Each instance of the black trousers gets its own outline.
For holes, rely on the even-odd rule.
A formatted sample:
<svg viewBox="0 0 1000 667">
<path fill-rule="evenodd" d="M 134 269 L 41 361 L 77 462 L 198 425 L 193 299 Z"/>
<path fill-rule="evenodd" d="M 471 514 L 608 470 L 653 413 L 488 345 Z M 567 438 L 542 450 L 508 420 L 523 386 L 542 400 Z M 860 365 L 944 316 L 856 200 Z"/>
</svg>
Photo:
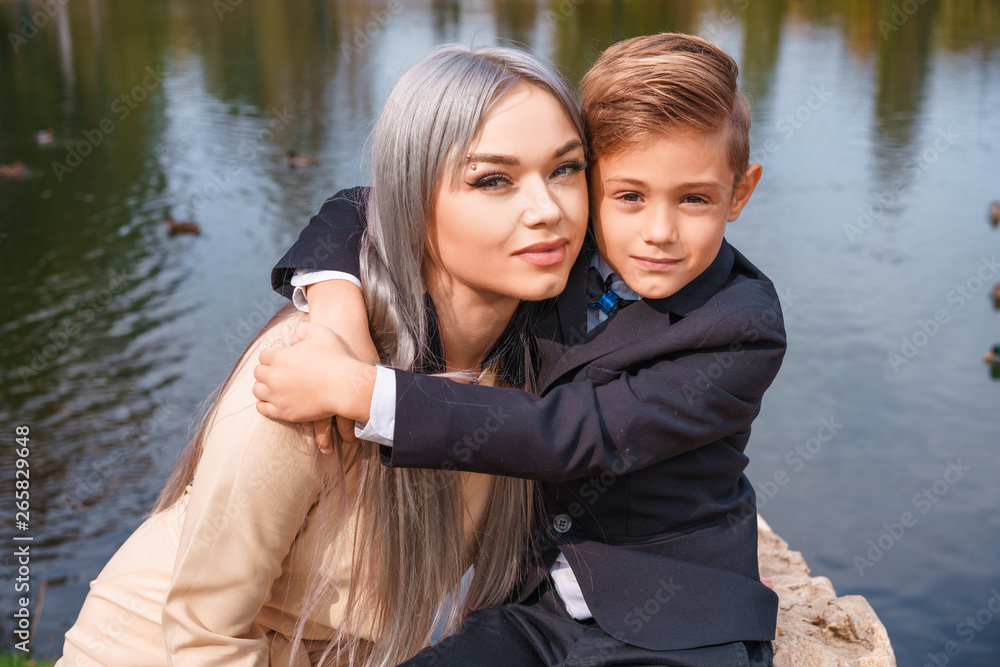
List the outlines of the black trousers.
<svg viewBox="0 0 1000 667">
<path fill-rule="evenodd" d="M 523 603 L 511 604 L 480 610 L 469 615 L 457 633 L 423 650 L 402 665 L 420 667 L 453 665 L 457 667 L 601 667 L 613 665 L 691 667 L 772 667 L 773 657 L 771 642 L 740 642 L 684 650 L 656 651 L 626 644 L 610 636 L 592 621 L 577 621 L 569 615 L 550 582 L 546 581 Z"/>
</svg>

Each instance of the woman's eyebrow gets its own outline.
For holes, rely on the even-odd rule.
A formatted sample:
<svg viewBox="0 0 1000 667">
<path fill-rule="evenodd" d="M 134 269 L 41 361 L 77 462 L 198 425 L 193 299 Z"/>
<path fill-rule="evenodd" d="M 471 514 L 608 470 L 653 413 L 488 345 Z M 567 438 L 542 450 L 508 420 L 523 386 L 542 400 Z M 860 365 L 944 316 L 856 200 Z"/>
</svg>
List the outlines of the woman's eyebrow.
<svg viewBox="0 0 1000 667">
<path fill-rule="evenodd" d="M 475 163 L 482 162 L 506 165 L 507 166 L 516 166 L 520 165 L 520 160 L 515 156 L 499 154 L 471 154 L 467 156 L 466 163 Z"/>
<path fill-rule="evenodd" d="M 520 166 L 520 159 L 516 156 L 501 154 L 469 154 L 465 163 L 488 163 L 499 164 L 507 166 Z M 583 145 L 579 139 L 572 139 L 555 151 L 552 157 L 557 158 L 578 148 L 582 149 Z"/>
<path fill-rule="evenodd" d="M 583 143 L 578 139 L 572 139 L 555 151 L 554 156 L 556 158 L 560 157 L 578 148 L 583 149 Z"/>
</svg>

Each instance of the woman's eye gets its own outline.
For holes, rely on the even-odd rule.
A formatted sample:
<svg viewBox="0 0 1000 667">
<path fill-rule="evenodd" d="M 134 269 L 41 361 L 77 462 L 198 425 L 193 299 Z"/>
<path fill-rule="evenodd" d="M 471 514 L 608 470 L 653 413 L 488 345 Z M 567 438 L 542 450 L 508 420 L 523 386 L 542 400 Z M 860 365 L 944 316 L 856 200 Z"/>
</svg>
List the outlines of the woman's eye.
<svg viewBox="0 0 1000 667">
<path fill-rule="evenodd" d="M 561 164 L 553 171 L 552 176 L 560 176 L 583 171 L 586 167 L 585 161 L 579 160 L 574 160 L 569 162 Z"/>
<path fill-rule="evenodd" d="M 509 178 L 501 172 L 490 173 L 484 174 L 474 181 L 467 184 L 474 188 L 489 189 L 497 188 L 507 183 L 511 182 Z"/>
<path fill-rule="evenodd" d="M 641 196 L 637 193 L 626 193 L 619 196 L 618 199 L 625 202 L 630 203 L 636 203 L 641 202 Z"/>
</svg>

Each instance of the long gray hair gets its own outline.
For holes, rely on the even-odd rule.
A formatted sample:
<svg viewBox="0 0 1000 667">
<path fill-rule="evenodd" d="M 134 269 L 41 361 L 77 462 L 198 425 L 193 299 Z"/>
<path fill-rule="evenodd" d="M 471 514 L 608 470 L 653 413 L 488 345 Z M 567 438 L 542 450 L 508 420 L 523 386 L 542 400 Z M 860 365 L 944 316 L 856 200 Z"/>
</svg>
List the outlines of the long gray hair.
<svg viewBox="0 0 1000 667">
<path fill-rule="evenodd" d="M 323 552 L 309 555 L 315 565 L 295 629 L 293 657 L 306 633 L 307 619 L 330 603 L 329 594 L 344 561 L 353 564 L 345 613 L 317 664 L 344 663 L 374 667 L 387 667 L 404 661 L 430 642 L 437 631 L 454 632 L 468 611 L 501 603 L 524 578 L 537 499 L 533 481 L 493 476 L 480 530 L 470 544 L 465 526 L 471 512 L 464 502 L 462 476 L 449 470 L 389 468 L 381 464 L 377 444 L 363 442 L 348 455 L 338 442 L 339 472 L 325 480 L 321 499 L 310 516 L 331 537 Z M 456 176 L 487 114 L 506 93 L 522 82 L 540 87 L 559 100 L 583 140 L 582 120 L 574 98 L 559 76 L 531 55 L 514 49 L 442 46 L 408 70 L 390 93 L 373 133 L 371 145 L 372 186 L 367 231 L 362 245 L 361 271 L 372 336 L 384 364 L 404 370 L 425 370 L 429 356 L 428 321 L 422 275 L 427 224 L 439 180 Z M 217 410 L 211 406 L 153 511 L 159 511 L 177 502 L 194 473 Z M 217 394 L 223 396 L 237 375 L 255 356 L 260 337 L 300 315 L 286 305 L 251 344 Z M 455 586 L 471 563 L 476 568 L 463 605 L 454 604 Z M 345 469 L 358 481 L 356 496 L 348 498 Z M 290 440 L 302 437 L 290 424 L 285 433 Z"/>
<path fill-rule="evenodd" d="M 361 274 L 372 336 L 384 363 L 395 368 L 420 371 L 428 368 L 430 355 L 423 269 L 428 222 L 437 188 L 444 178 L 458 178 L 467 153 L 491 110 L 510 91 L 523 82 L 538 87 L 558 99 L 583 141 L 583 121 L 572 93 L 557 73 L 530 54 L 512 48 L 448 45 L 437 48 L 405 73 L 391 91 L 373 131 L 370 150 L 372 186 L 369 199 L 368 224 L 361 251 Z M 372 651 L 364 659 L 367 665 L 394 665 L 428 643 L 436 625 L 453 632 L 468 611 L 501 603 L 524 577 L 536 500 L 533 481 L 493 476 L 483 531 L 471 550 L 476 570 L 463 606 L 449 605 L 441 597 L 467 567 L 468 545 L 464 545 L 463 518 L 467 515 L 460 476 L 446 470 L 385 468 L 373 446 L 359 460 L 362 469 L 358 505 L 366 510 L 358 520 L 355 552 L 367 555 L 366 581 L 353 580 L 348 612 L 360 614 L 344 626 L 374 619 L 379 631 Z M 339 632 L 339 652 L 354 657 L 356 642 Z M 416 619 L 413 611 L 437 603 L 437 614 Z"/>
<path fill-rule="evenodd" d="M 464 165 L 466 153 L 488 113 L 507 92 L 521 83 L 532 84 L 550 93 L 561 103 L 580 136 L 584 137 L 583 120 L 571 93 L 559 75 L 528 53 L 510 48 L 488 47 L 473 50 L 456 44 L 439 47 L 405 73 L 392 90 L 375 126 L 371 148 L 372 189 L 369 200 L 368 230 L 361 257 L 362 278 L 374 342 L 395 368 L 420 368 L 427 351 L 427 314 L 421 268 L 425 258 L 426 228 L 436 190 L 442 178 L 456 178 Z"/>
</svg>

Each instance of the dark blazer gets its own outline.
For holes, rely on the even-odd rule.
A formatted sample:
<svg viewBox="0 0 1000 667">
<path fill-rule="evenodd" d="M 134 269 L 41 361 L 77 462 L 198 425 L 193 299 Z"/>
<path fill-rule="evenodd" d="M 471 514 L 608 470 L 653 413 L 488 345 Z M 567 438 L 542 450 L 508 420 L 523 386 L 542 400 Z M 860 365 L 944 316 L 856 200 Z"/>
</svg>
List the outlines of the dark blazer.
<svg viewBox="0 0 1000 667">
<path fill-rule="evenodd" d="M 669 298 L 634 302 L 587 334 L 585 284 L 593 249 L 585 249 L 571 271 L 567 287 L 542 319 L 537 330 L 541 362 L 539 395 L 513 390 L 461 384 L 438 378 L 397 371 L 397 407 L 393 448 L 382 448 L 388 466 L 443 467 L 541 480 L 549 530 L 537 537 L 548 567 L 559 550 L 569 561 L 597 623 L 609 634 L 627 643 L 661 651 L 732 642 L 774 639 L 778 597 L 758 579 L 755 492 L 743 472 L 748 460 L 744 452 L 763 394 L 777 373 L 785 350 L 785 335 L 778 297 L 771 282 L 725 240 L 714 262 L 700 276 Z M 296 266 L 324 235 L 343 243 L 362 227 L 358 206 L 336 198 L 327 202 L 272 274 L 277 289 L 284 269 Z M 351 265 L 347 256 L 323 265 L 340 271 Z"/>
</svg>

